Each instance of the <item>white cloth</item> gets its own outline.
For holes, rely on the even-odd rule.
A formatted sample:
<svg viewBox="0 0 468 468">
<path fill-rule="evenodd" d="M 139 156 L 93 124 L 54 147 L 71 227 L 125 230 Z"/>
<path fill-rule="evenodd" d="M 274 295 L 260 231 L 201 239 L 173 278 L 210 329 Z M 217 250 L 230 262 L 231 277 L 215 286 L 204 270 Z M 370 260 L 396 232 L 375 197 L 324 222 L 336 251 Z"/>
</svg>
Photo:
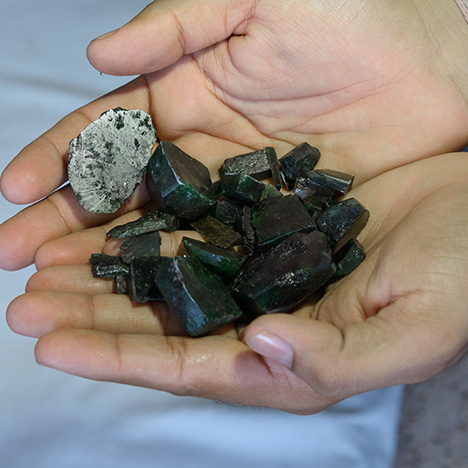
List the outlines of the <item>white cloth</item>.
<svg viewBox="0 0 468 468">
<path fill-rule="evenodd" d="M 394 454 L 402 391 L 398 386 L 350 398 L 317 415 L 302 417 L 267 409 L 239 408 L 195 398 L 182 398 L 146 389 L 85 380 L 36 365 L 33 355 L 34 340 L 15 335 L 1 319 L 0 324 L 0 467 L 5 468 L 122 468 L 241 467 L 270 468 L 291 467 L 390 468 Z M 85 47 L 92 38 L 121 25 L 141 10 L 147 2 L 142 0 L 83 0 L 76 2 L 58 0 L 0 0 L 0 118 L 1 170 L 25 146 L 67 113 L 128 80 L 100 75 L 86 62 Z M 24 291 L 25 282 L 34 270 L 30 268 L 19 272 L 0 272 L 0 308 L 3 312 L 11 300 Z M 19 209 L 2 199 L 0 203 L 0 220 L 6 219 Z"/>
</svg>

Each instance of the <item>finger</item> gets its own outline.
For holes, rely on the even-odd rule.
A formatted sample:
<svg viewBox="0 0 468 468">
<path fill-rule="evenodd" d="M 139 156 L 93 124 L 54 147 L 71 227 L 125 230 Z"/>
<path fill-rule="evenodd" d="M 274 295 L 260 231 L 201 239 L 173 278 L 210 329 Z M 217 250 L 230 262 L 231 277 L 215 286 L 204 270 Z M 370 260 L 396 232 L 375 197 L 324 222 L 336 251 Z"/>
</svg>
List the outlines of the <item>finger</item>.
<svg viewBox="0 0 468 468">
<path fill-rule="evenodd" d="M 4 197 L 11 202 L 21 204 L 32 203 L 47 195 L 56 189 L 66 181 L 69 142 L 79 134 L 83 129 L 100 116 L 103 112 L 116 107 L 139 109 L 149 112 L 149 104 L 146 83 L 141 77 L 122 87 L 71 113 L 36 140 L 24 148 L 14 160 L 7 166 L 0 179 L 0 189 Z"/>
<path fill-rule="evenodd" d="M 247 20 L 251 17 L 256 2 L 251 0 L 200 0 L 195 2 L 190 0 L 160 0 L 150 4 L 139 15 L 122 27 L 91 42 L 88 48 L 88 57 L 91 64 L 101 72 L 117 75 L 131 75 L 148 73 L 162 69 L 174 63 L 185 54 L 189 54 L 207 47 L 229 37 L 233 34 L 242 34 Z"/>
<path fill-rule="evenodd" d="M 3 223 L 0 227 L 0 244 L 8 246 L 8 248 L 0 249 L 0 267 L 7 270 L 13 270 L 22 268 L 34 262 L 37 251 L 44 244 L 49 241 L 92 226 L 107 222 L 113 218 L 147 203 L 148 197 L 146 190 L 142 184 L 115 214 L 94 214 L 85 210 L 80 206 L 76 197 L 68 185 L 47 198 L 25 209 L 12 218 Z"/>
<path fill-rule="evenodd" d="M 127 296 L 111 294 L 91 294 L 43 291 L 27 293 L 13 300 L 7 310 L 7 321 L 11 329 L 17 333 L 37 338 L 53 330 L 65 328 L 72 328 L 87 329 L 117 333 L 159 334 L 186 335 L 182 327 L 166 304 L 162 302 L 154 302 L 146 304 L 133 304 Z"/>
<path fill-rule="evenodd" d="M 274 407 L 293 412 L 317 411 L 331 404 L 332 400 L 320 397 L 292 374 L 278 372 L 273 375 L 256 353 L 251 352 L 241 341 L 220 335 L 198 338 L 160 337 L 148 335 L 114 335 L 82 330 L 59 330 L 43 336 L 36 345 L 36 358 L 39 363 L 76 375 L 93 379 L 117 382 L 157 389 L 179 395 L 197 396 L 236 404 Z"/>
</svg>

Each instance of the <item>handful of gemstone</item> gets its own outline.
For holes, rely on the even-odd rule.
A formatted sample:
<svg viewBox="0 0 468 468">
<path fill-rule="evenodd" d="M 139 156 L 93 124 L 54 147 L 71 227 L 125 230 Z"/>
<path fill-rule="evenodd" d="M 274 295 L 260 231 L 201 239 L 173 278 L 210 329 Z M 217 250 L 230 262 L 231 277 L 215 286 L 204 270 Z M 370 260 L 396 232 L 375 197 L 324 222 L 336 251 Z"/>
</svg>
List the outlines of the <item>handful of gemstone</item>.
<svg viewBox="0 0 468 468">
<path fill-rule="evenodd" d="M 97 253 L 91 255 L 90 262 L 94 277 L 113 278 L 115 293 L 128 294 L 133 302 L 166 301 L 190 336 L 204 335 L 238 319 L 250 320 L 262 314 L 290 311 L 313 294 L 353 271 L 366 256 L 356 237 L 368 221 L 369 213 L 355 198 L 341 199 L 352 186 L 354 176 L 336 171 L 314 169 L 320 157 L 320 151 L 306 143 L 300 144 L 278 160 L 275 149 L 270 147 L 226 159 L 219 170 L 220 180 L 212 184 L 208 168 L 170 142 L 162 140 L 153 152 L 157 137 L 149 115 L 142 111 L 117 108 L 106 112 L 70 143 L 68 172 L 71 186 L 83 208 L 96 213 L 115 212 L 144 178 L 148 192 L 159 209 L 146 214 L 137 220 L 114 228 L 106 235 L 123 240 L 118 257 Z M 207 243 L 185 237 L 182 242 L 187 255 L 160 257 L 160 230 L 174 232 L 181 227 L 196 230 Z M 293 193 L 281 194 L 283 185 Z M 271 178 L 274 184 L 261 182 Z"/>
</svg>

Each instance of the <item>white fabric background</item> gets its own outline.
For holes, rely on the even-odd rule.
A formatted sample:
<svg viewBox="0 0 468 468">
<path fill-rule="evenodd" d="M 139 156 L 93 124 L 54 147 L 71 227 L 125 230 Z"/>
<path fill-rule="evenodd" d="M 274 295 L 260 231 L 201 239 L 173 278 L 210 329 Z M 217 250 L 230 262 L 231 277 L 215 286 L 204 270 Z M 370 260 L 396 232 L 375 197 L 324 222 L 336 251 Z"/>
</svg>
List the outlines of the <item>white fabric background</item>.
<svg viewBox="0 0 468 468">
<path fill-rule="evenodd" d="M 155 391 L 81 379 L 38 366 L 33 357 L 34 340 L 12 334 L 3 317 L 0 321 L 0 468 L 57 468 L 80 467 L 119 468 L 242 467 L 269 468 L 292 467 L 388 468 L 392 465 L 402 392 L 400 388 L 385 389 L 349 399 L 318 415 L 301 417 L 266 409 L 240 408 L 194 398 L 181 398 Z M 67 113 L 128 80 L 100 75 L 86 62 L 85 49 L 91 39 L 126 22 L 146 5 L 147 0 L 82 0 L 78 2 L 59 0 L 0 0 L 0 169 L 4 168 L 21 148 L 41 134 Z M 34 270 L 30 268 L 19 272 L 0 272 L 0 309 L 3 314 L 12 298 L 23 293 L 25 283 Z M 2 199 L 0 203 L 0 220 L 7 219 L 19 209 Z"/>
</svg>

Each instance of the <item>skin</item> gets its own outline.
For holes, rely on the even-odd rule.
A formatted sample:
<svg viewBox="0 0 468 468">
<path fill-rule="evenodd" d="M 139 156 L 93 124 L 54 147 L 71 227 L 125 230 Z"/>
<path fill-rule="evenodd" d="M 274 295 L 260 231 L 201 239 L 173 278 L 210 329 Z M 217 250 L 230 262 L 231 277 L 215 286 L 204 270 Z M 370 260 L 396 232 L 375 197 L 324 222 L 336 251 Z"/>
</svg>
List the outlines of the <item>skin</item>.
<svg viewBox="0 0 468 468">
<path fill-rule="evenodd" d="M 0 242 L 11 247 L 0 252 L 0 267 L 11 270 L 35 263 L 39 271 L 29 281 L 26 294 L 12 301 L 6 316 L 13 331 L 38 338 L 36 357 L 40 363 L 84 377 L 150 387 L 180 395 L 193 395 L 240 404 L 268 406 L 303 414 L 317 412 L 342 399 L 367 390 L 428 379 L 464 355 L 468 336 L 465 289 L 468 272 L 465 155 L 453 152 L 468 144 L 468 124 L 466 60 L 459 44 L 468 42 L 468 27 L 453 1 L 361 1 L 357 2 L 245 0 L 199 1 L 162 0 L 153 3 L 124 27 L 90 44 L 87 57 L 98 70 L 112 74 L 142 74 L 135 81 L 72 113 L 21 152 L 4 171 L 0 183 L 2 194 L 13 203 L 31 203 L 49 194 L 66 180 L 68 142 L 104 111 L 114 107 L 141 108 L 151 114 L 160 138 L 171 140 L 206 164 L 214 177 L 224 158 L 270 144 L 281 155 L 304 140 L 320 148 L 322 156 L 318 166 L 356 174 L 355 188 L 350 193 L 371 211 L 371 219 L 360 237 L 368 256 L 356 271 L 330 288 L 317 304 L 306 303 L 293 313 L 260 317 L 244 329 L 228 326 L 209 336 L 195 339 L 186 337 L 165 305 L 134 305 L 126 298 L 111 294 L 111 283 L 93 278 L 86 264 L 91 252 L 115 252 L 118 246 L 104 235 L 113 226 L 136 218 L 147 210 L 149 199 L 142 186 L 115 215 L 97 215 L 84 212 L 67 186 L 0 225 Z M 179 239 L 167 234 L 163 241 L 166 254 L 176 253 Z"/>
</svg>

